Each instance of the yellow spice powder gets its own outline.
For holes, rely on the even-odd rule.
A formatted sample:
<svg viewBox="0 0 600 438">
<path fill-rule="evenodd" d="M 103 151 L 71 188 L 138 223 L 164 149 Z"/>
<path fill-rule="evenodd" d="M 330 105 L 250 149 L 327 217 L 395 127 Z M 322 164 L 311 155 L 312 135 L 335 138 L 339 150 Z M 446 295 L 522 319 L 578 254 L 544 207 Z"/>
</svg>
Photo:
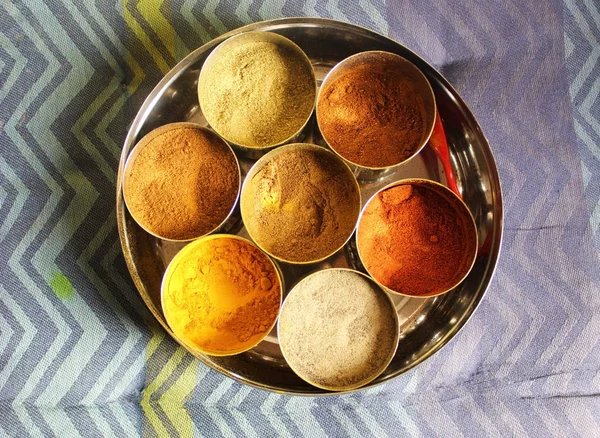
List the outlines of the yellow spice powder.
<svg viewBox="0 0 600 438">
<path fill-rule="evenodd" d="M 278 315 L 281 299 L 281 285 L 273 262 L 258 248 L 246 240 L 230 236 L 214 235 L 191 243 L 175 258 L 166 273 L 163 288 L 163 308 L 167 322 L 177 336 L 190 346 L 210 355 L 227 355 L 236 354 L 253 347 L 270 331 Z"/>
</svg>

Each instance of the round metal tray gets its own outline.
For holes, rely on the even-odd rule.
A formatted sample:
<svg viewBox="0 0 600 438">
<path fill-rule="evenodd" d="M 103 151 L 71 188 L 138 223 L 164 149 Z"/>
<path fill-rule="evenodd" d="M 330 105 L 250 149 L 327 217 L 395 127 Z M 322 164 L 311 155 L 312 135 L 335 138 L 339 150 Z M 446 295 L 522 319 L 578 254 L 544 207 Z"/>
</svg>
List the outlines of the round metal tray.
<svg viewBox="0 0 600 438">
<path fill-rule="evenodd" d="M 191 53 L 170 71 L 151 92 L 138 113 L 126 138 L 120 161 L 117 188 L 117 219 L 122 247 L 128 267 L 136 286 L 149 309 L 169 334 L 177 340 L 167 325 L 160 304 L 160 284 L 167 264 L 184 245 L 161 241 L 142 230 L 131 217 L 125 207 L 122 192 L 122 178 L 125 161 L 136 142 L 150 131 L 167 123 L 188 121 L 207 126 L 200 110 L 196 91 L 199 73 L 205 59 L 218 44 L 232 35 L 253 30 L 276 32 L 292 40 L 304 50 L 314 65 L 318 85 L 332 67 L 350 55 L 367 50 L 382 50 L 396 53 L 411 61 L 421 69 L 432 85 L 449 144 L 452 165 L 459 189 L 476 222 L 481 247 L 471 272 L 461 285 L 447 294 L 427 299 L 394 296 L 401 329 L 399 346 L 391 363 L 378 378 L 361 389 L 367 388 L 389 380 L 416 366 L 446 345 L 464 325 L 479 304 L 491 280 L 500 250 L 502 230 L 502 199 L 496 166 L 486 138 L 470 111 L 457 93 L 441 75 L 421 58 L 400 44 L 378 34 L 356 26 L 325 19 L 294 18 L 275 20 L 248 25 L 215 39 Z M 212 357 L 190 350 L 192 354 L 208 365 L 229 377 L 250 385 L 283 393 L 313 395 L 332 393 L 314 387 L 297 377 L 285 362 L 278 345 L 276 333 L 272 332 L 255 348 L 245 353 L 227 357 Z M 441 163 L 427 145 L 419 155 L 381 179 L 360 183 L 363 203 L 379 188 L 399 179 L 420 177 L 446 183 Z M 325 261 L 312 265 L 280 265 L 288 292 L 298 278 L 312 271 L 328 267 L 349 267 L 361 270 L 353 237 L 344 248 Z M 237 209 L 227 226 L 230 233 L 248 237 Z M 307 128 L 305 142 L 323 144 L 313 117 Z M 240 158 L 243 178 L 255 161 Z"/>
</svg>

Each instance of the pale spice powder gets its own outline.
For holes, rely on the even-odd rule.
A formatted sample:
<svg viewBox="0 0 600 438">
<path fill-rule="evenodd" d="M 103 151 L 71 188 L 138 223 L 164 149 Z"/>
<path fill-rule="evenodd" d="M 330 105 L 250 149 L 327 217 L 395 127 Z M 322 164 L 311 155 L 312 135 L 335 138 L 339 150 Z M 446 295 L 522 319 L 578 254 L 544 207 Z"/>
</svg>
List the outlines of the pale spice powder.
<svg viewBox="0 0 600 438">
<path fill-rule="evenodd" d="M 362 275 L 353 271 L 331 269 L 318 272 L 306 278 L 296 285 L 286 300 L 280 316 L 278 337 L 285 358 L 296 373 L 310 383 L 333 390 L 360 386 L 381 373 L 387 365 L 390 355 L 396 346 L 397 323 L 393 315 L 395 310 L 383 291 Z"/>
<path fill-rule="evenodd" d="M 312 112 L 316 93 L 315 81 L 309 64 L 297 53 L 289 48 L 270 42 L 261 41 L 242 44 L 234 47 L 214 63 L 211 68 L 202 74 L 198 93 L 203 97 L 201 104 L 205 117 L 213 128 L 226 139 L 237 144 L 249 147 L 265 147 L 283 142 L 300 130 Z"/>
</svg>

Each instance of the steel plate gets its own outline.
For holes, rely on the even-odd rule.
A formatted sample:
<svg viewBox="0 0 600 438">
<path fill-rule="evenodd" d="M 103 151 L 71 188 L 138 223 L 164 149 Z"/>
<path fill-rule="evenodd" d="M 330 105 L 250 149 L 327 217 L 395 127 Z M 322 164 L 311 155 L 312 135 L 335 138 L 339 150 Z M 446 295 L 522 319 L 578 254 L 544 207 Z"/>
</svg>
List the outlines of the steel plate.
<svg viewBox="0 0 600 438">
<path fill-rule="evenodd" d="M 160 286 L 166 263 L 185 245 L 161 241 L 142 230 L 126 211 L 122 194 L 122 178 L 125 161 L 136 142 L 151 130 L 168 123 L 190 121 L 206 126 L 206 122 L 200 111 L 196 90 L 199 73 L 205 59 L 218 44 L 230 36 L 246 31 L 257 30 L 275 32 L 291 39 L 305 51 L 314 66 L 318 83 L 335 64 L 353 54 L 368 50 L 383 50 L 399 54 L 418 66 L 431 83 L 449 144 L 452 164 L 459 189 L 476 222 L 481 247 L 472 270 L 462 284 L 447 294 L 427 299 L 394 297 L 401 327 L 399 346 L 391 364 L 378 378 L 361 389 L 371 387 L 394 378 L 419 364 L 446 345 L 465 324 L 481 300 L 491 280 L 499 255 L 502 233 L 502 198 L 496 166 L 488 142 L 474 117 L 458 94 L 438 72 L 417 55 L 395 41 L 360 27 L 327 19 L 291 18 L 251 24 L 217 38 L 191 53 L 171 70 L 149 95 L 134 120 L 126 138 L 120 161 L 117 188 L 117 218 L 123 253 L 134 282 L 147 307 L 169 334 L 175 338 L 166 323 L 160 305 Z M 282 393 L 312 395 L 333 394 L 309 385 L 294 374 L 284 361 L 274 331 L 254 349 L 239 355 L 227 357 L 211 357 L 189 350 L 200 360 L 229 377 L 253 386 Z M 420 177 L 446 183 L 442 167 L 432 150 L 427 146 L 415 158 L 379 179 L 361 183 L 361 192 L 363 203 L 379 188 L 397 179 Z M 292 265 L 280 264 L 288 291 L 301 276 L 315 270 L 333 266 L 363 269 L 357 260 L 354 236 L 345 247 L 329 259 L 314 265 Z M 239 216 L 239 207 L 227 225 L 228 232 L 248 238 Z M 305 141 L 323 144 L 313 117 L 307 128 Z M 242 175 L 246 174 L 254 161 L 241 158 Z"/>
</svg>

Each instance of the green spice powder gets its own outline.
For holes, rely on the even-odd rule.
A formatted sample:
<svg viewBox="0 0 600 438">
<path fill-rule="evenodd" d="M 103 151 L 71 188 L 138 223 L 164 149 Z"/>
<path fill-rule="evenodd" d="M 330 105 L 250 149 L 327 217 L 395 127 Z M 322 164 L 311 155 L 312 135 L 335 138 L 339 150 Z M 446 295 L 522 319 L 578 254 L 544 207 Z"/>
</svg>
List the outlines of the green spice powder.
<svg viewBox="0 0 600 438">
<path fill-rule="evenodd" d="M 314 77 L 310 64 L 296 51 L 272 42 L 255 41 L 240 44 L 228 49 L 217 58 L 210 68 L 203 72 L 199 85 L 199 93 L 202 110 L 209 124 L 225 139 L 242 146 L 260 148 L 275 145 L 287 140 L 301 129 L 312 112 L 316 93 Z"/>
</svg>

